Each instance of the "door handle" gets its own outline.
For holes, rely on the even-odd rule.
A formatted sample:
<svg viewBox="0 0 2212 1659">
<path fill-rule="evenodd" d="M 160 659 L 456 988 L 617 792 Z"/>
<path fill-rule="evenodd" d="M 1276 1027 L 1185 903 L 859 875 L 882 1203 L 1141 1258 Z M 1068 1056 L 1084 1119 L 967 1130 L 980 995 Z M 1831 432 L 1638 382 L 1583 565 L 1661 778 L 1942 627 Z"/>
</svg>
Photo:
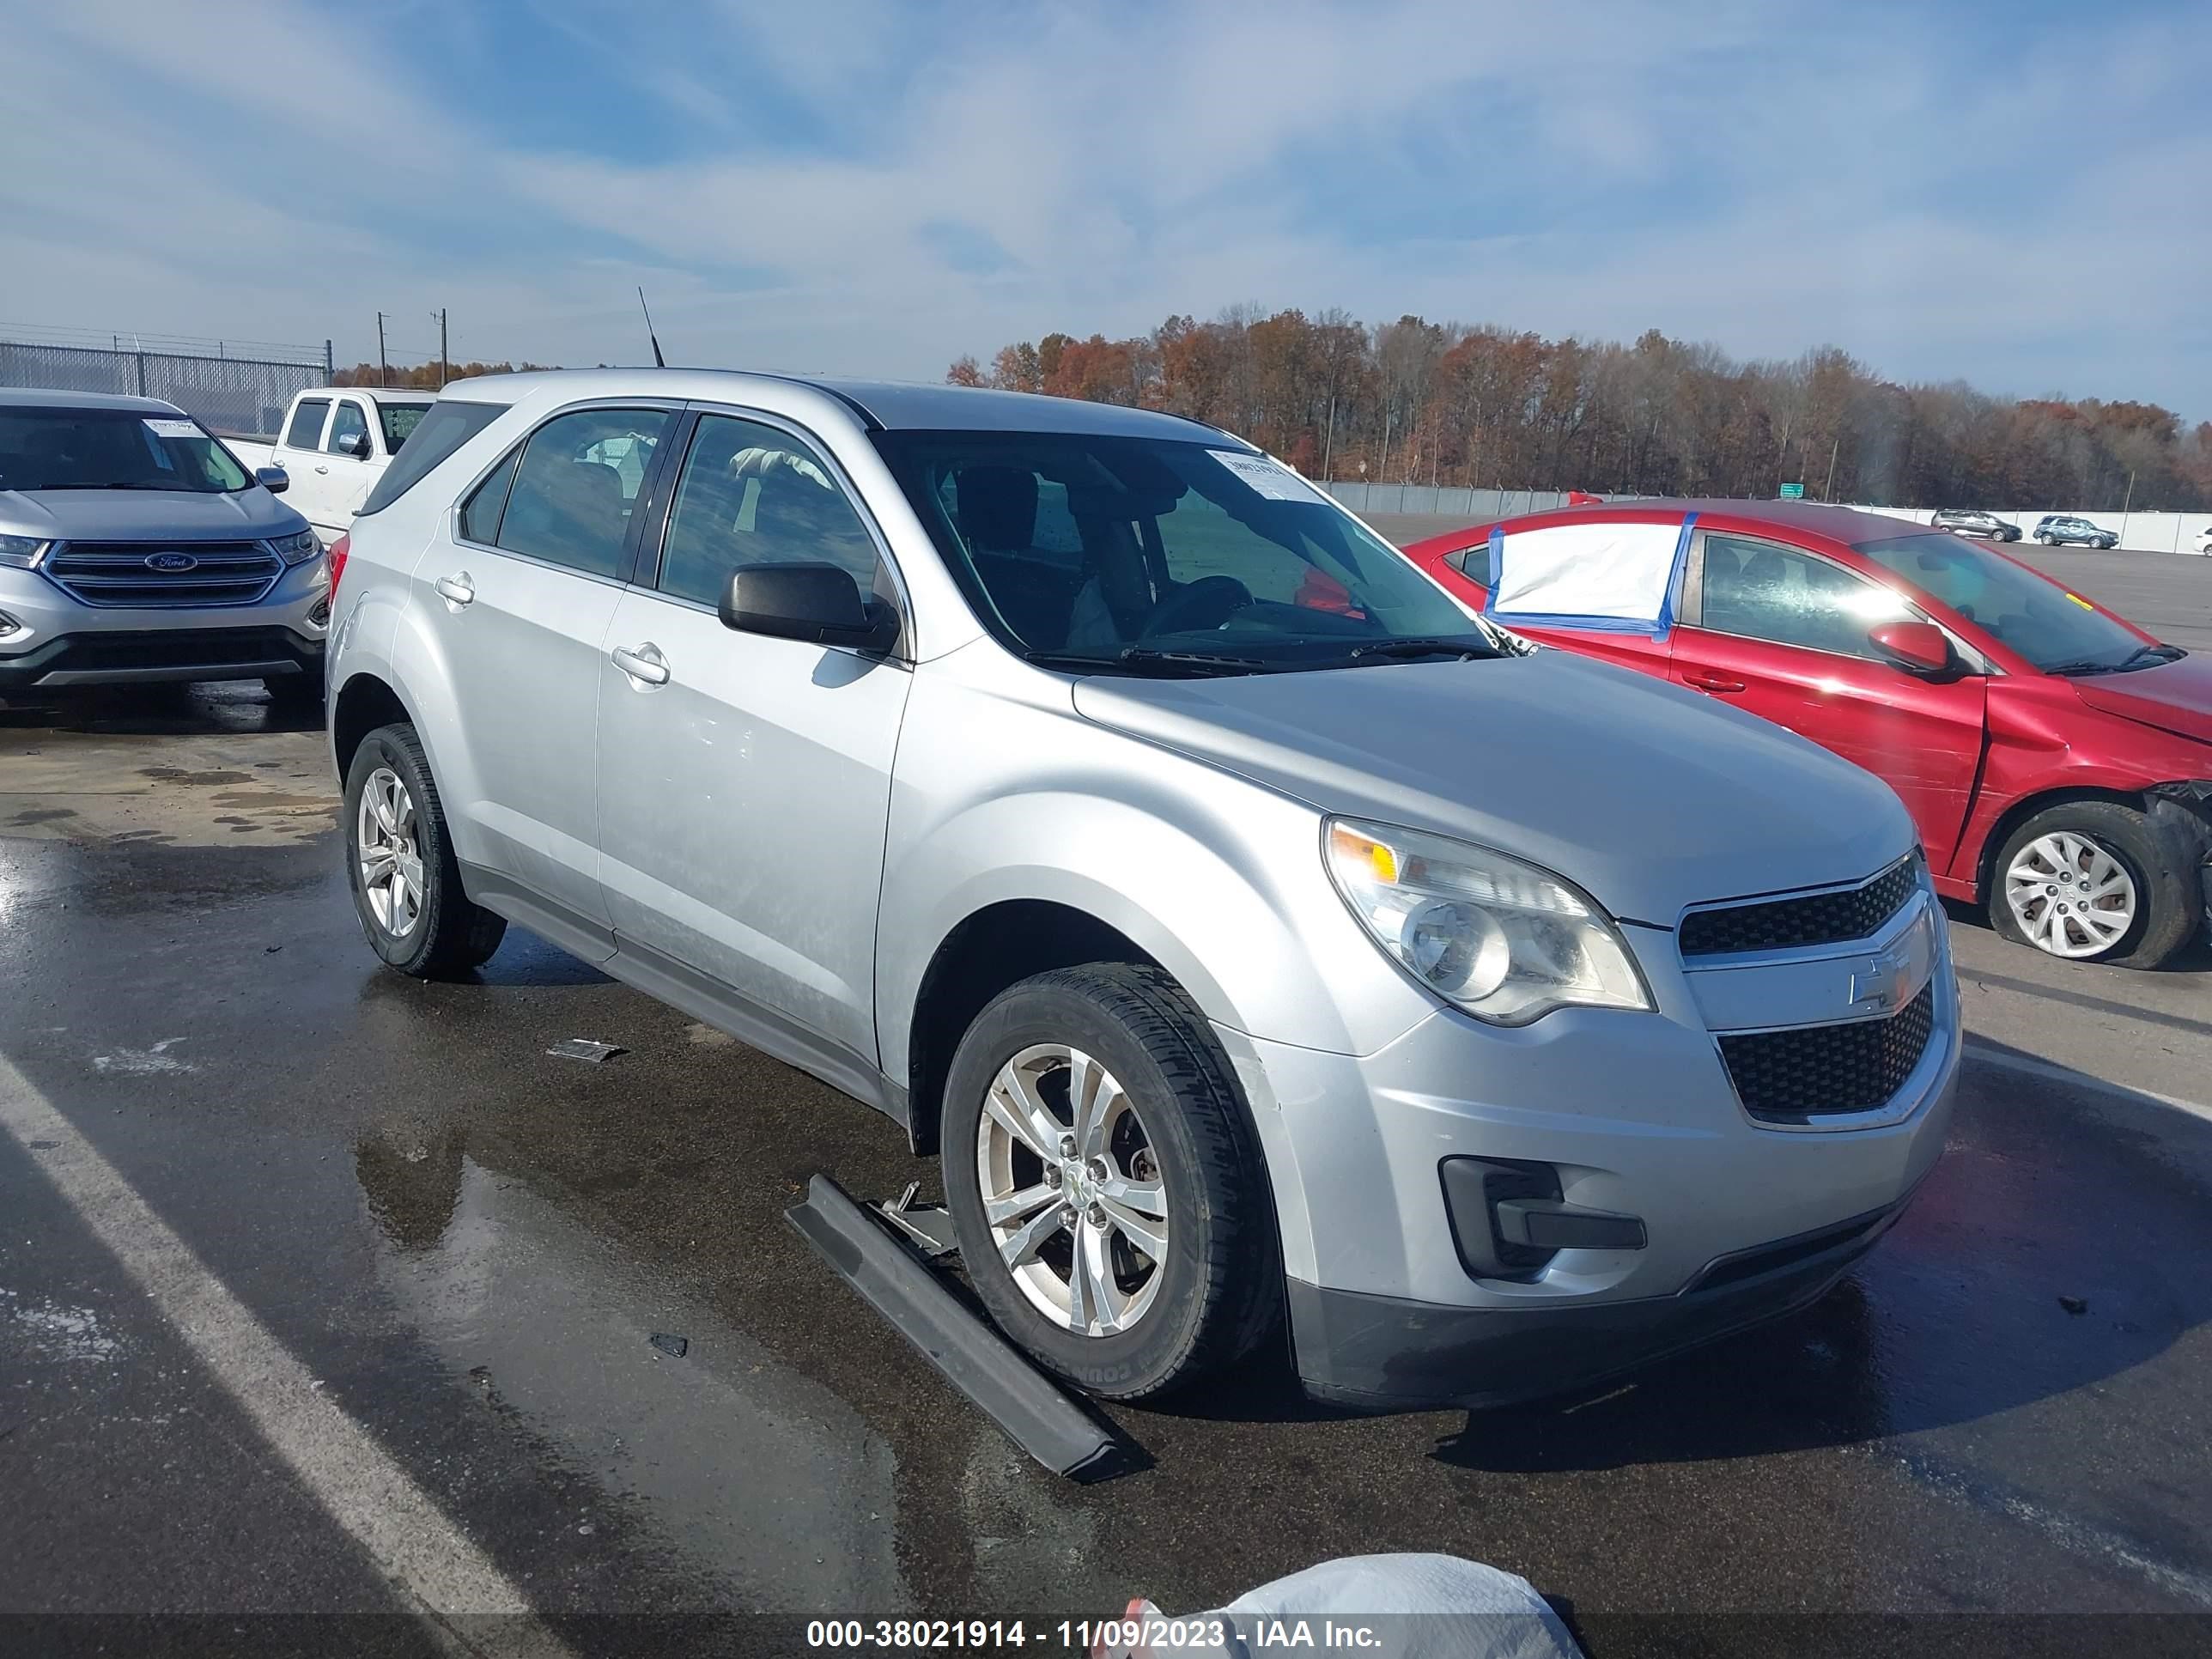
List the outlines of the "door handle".
<svg viewBox="0 0 2212 1659">
<path fill-rule="evenodd" d="M 318 465 L 313 468 L 317 473 L 327 475 L 329 469 L 326 465 Z"/>
<path fill-rule="evenodd" d="M 634 680 L 647 685 L 657 686 L 666 684 L 671 677 L 671 671 L 657 646 L 647 641 L 634 647 L 617 647 L 611 653 L 613 662 Z"/>
<path fill-rule="evenodd" d="M 1730 693 L 1741 692 L 1747 689 L 1744 682 L 1705 671 L 1693 671 L 1684 673 L 1685 684 L 1711 693 Z"/>
<path fill-rule="evenodd" d="M 459 574 L 438 579 L 434 585 L 440 596 L 456 607 L 465 606 L 473 601 L 475 592 L 470 576 L 464 571 Z"/>
</svg>

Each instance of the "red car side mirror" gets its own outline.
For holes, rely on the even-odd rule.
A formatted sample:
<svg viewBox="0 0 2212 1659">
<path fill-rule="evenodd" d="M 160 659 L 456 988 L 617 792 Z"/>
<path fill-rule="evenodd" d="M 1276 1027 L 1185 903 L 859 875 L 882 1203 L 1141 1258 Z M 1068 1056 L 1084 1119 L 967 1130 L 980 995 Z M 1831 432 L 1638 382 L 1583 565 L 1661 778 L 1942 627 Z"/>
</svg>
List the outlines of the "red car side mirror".
<svg viewBox="0 0 2212 1659">
<path fill-rule="evenodd" d="M 1934 675 L 1945 672 L 1954 665 L 1954 656 L 1948 636 L 1934 623 L 1923 621 L 1893 620 L 1878 624 L 1869 631 L 1869 639 L 1879 656 L 1893 665 L 1913 674 Z"/>
</svg>

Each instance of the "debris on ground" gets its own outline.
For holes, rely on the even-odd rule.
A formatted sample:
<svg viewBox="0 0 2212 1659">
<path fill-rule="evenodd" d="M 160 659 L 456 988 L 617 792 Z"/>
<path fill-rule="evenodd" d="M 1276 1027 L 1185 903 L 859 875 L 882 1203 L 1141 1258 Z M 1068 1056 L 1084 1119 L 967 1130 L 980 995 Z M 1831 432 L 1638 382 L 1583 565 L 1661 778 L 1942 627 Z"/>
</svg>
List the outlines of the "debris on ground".
<svg viewBox="0 0 2212 1659">
<path fill-rule="evenodd" d="M 2087 1314 L 2088 1304 L 2085 1299 L 2061 1294 L 2057 1298 L 2060 1306 L 2069 1314 L 2076 1316 Z"/>
<path fill-rule="evenodd" d="M 544 1051 L 550 1055 L 601 1064 L 610 1058 L 629 1051 L 621 1046 L 584 1038 L 570 1038 L 556 1044 Z"/>
<path fill-rule="evenodd" d="M 675 1358 L 684 1358 L 688 1352 L 688 1339 L 681 1335 L 657 1333 L 651 1335 L 649 1340 L 653 1347 Z"/>
</svg>

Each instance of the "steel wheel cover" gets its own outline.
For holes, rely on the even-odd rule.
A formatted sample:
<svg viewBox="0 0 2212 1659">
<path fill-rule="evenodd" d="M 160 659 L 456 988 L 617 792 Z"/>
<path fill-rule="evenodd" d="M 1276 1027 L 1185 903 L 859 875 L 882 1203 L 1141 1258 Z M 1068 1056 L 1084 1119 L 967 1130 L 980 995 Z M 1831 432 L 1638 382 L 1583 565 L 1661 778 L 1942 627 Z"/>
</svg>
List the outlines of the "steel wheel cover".
<svg viewBox="0 0 2212 1659">
<path fill-rule="evenodd" d="M 2126 866 L 2102 845 L 2078 832 L 2060 830 L 2040 836 L 2020 849 L 2005 872 L 2005 901 L 2028 940 L 2045 952 L 2067 959 L 2098 955 L 2118 944 L 2136 921 L 2139 902 L 2136 886 Z"/>
</svg>

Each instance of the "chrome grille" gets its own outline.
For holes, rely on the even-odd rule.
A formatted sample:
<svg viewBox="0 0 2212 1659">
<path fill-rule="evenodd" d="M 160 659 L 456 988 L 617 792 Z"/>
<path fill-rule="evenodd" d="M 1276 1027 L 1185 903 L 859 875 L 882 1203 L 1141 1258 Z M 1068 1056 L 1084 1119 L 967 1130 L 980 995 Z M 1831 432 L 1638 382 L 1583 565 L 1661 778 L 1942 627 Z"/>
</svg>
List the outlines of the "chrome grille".
<svg viewBox="0 0 2212 1659">
<path fill-rule="evenodd" d="M 205 543 L 158 543 L 71 542 L 60 544 L 48 554 L 45 572 L 73 598 L 88 605 L 106 608 L 175 608 L 252 605 L 266 596 L 283 571 L 283 561 L 264 544 L 253 540 Z M 149 560 L 168 554 L 187 555 L 194 562 L 190 569 L 173 571 L 156 568 Z"/>
<path fill-rule="evenodd" d="M 1936 988 L 1932 979 L 1905 1007 L 1889 1018 L 1770 1032 L 1720 1036 L 1718 1042 L 1733 1084 L 1746 1109 L 1753 1118 L 1770 1122 L 1800 1123 L 1821 1117 L 1877 1110 L 1887 1103 L 1920 1062 L 1933 1032 Z"/>
<path fill-rule="evenodd" d="M 1680 950 L 1684 957 L 1811 946 L 1870 938 L 1909 901 L 1919 884 L 1920 858 L 1914 853 L 1853 890 L 1693 911 L 1684 917 L 1680 932 Z"/>
</svg>

